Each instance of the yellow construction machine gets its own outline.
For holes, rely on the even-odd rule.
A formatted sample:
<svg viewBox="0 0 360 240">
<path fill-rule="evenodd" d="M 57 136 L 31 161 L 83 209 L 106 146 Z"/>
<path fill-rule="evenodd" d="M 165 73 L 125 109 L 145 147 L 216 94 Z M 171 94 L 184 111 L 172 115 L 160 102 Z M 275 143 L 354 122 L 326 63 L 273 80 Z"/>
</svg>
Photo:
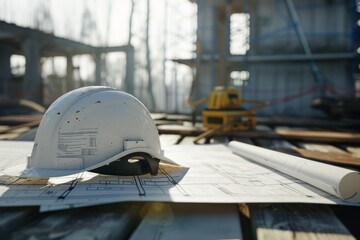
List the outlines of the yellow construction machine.
<svg viewBox="0 0 360 240">
<path fill-rule="evenodd" d="M 256 127 L 256 120 L 255 111 L 256 111 L 268 105 L 262 101 L 248 100 L 242 99 L 239 91 L 232 87 L 225 88 L 223 87 L 216 87 L 207 97 L 194 101 L 192 101 L 190 97 L 188 102 L 192 107 L 196 107 L 207 102 L 209 106 L 202 111 L 202 122 L 204 127 L 210 129 L 210 131 L 214 132 L 214 130 L 221 130 L 226 132 L 233 131 L 239 131 L 253 129 Z M 252 105 L 252 108 L 246 109 L 242 105 L 246 103 Z"/>
</svg>

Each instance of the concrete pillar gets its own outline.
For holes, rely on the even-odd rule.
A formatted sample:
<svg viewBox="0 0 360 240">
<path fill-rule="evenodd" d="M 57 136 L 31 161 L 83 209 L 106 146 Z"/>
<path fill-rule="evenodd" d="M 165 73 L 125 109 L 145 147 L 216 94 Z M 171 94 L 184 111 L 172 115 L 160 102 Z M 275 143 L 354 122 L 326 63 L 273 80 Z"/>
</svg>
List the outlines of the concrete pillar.
<svg viewBox="0 0 360 240">
<path fill-rule="evenodd" d="M 217 6 L 217 23 L 215 31 L 216 31 L 216 44 L 217 42 L 216 50 L 219 56 L 219 60 L 217 61 L 216 68 L 216 85 L 223 86 L 227 86 L 229 79 L 229 68 L 228 64 L 227 59 L 230 54 L 230 16 L 232 11 L 231 0 L 226 0 L 221 4 Z"/>
<path fill-rule="evenodd" d="M 67 55 L 66 57 L 67 61 L 66 76 L 66 90 L 67 92 L 73 90 L 75 88 L 74 77 L 74 69 L 72 55 Z"/>
<path fill-rule="evenodd" d="M 125 85 L 125 91 L 129 93 L 130 94 L 134 95 L 135 93 L 134 73 L 134 48 L 132 45 L 128 45 L 128 47 L 126 53 L 126 66 Z"/>
<path fill-rule="evenodd" d="M 40 71 L 40 46 L 38 42 L 33 39 L 28 38 L 23 42 L 22 47 L 24 55 L 26 60 L 25 73 L 23 81 L 23 89 L 22 87 L 23 97 L 26 99 L 42 104 L 43 89 L 42 88 L 42 81 Z"/>
<path fill-rule="evenodd" d="M 8 97 L 10 92 L 10 85 L 12 76 L 11 73 L 11 65 L 10 60 L 12 53 L 12 46 L 8 44 L 0 44 L 0 95 Z"/>
<path fill-rule="evenodd" d="M 102 72 L 101 55 L 102 55 L 101 52 L 97 52 L 95 55 L 95 62 L 96 66 L 95 73 L 95 85 L 101 86 L 102 84 Z"/>
<path fill-rule="evenodd" d="M 195 100 L 207 96 L 213 89 L 216 84 L 217 80 L 216 71 L 216 65 L 217 49 L 216 28 L 217 16 L 216 1 L 212 0 L 197 0 L 198 8 L 197 20 L 198 24 L 197 35 L 198 40 L 197 45 L 197 54 L 198 58 L 196 66 L 197 71 L 195 80 L 198 81 L 196 85 L 196 89 L 193 89 L 193 94 L 192 98 Z M 204 58 L 210 59 L 210 61 L 204 62 L 200 60 Z"/>
</svg>

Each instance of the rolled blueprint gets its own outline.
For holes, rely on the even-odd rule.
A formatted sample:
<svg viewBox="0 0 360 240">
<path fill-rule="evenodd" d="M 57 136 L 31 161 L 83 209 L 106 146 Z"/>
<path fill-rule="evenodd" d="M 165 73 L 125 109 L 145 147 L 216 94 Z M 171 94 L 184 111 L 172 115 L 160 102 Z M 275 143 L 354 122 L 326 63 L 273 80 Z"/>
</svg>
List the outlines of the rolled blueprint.
<svg viewBox="0 0 360 240">
<path fill-rule="evenodd" d="M 322 163 L 299 157 L 297 157 L 287 154 L 247 144 L 235 141 L 231 141 L 228 146 L 232 151 L 234 153 L 255 162 L 282 172 L 305 182 L 326 192 L 336 196 L 345 201 L 360 203 L 360 173 L 355 171 L 327 164 Z"/>
</svg>

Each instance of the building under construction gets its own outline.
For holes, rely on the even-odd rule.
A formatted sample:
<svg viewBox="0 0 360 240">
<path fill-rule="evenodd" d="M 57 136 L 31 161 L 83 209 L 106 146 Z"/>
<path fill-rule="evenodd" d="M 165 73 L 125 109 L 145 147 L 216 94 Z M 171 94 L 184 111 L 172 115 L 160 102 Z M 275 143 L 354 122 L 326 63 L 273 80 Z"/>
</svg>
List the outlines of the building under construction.
<svg viewBox="0 0 360 240">
<path fill-rule="evenodd" d="M 196 75 L 193 86 L 193 97 L 198 98 L 208 94 L 216 85 L 234 86 L 242 92 L 244 98 L 267 101 L 271 105 L 258 113 L 262 115 L 322 116 L 322 112 L 311 107 L 315 99 L 326 101 L 330 99 L 352 99 L 356 97 L 356 86 L 358 67 L 357 57 L 358 37 L 358 15 L 356 1 L 294 1 L 196 1 L 198 8 L 197 20 L 198 24 L 196 48 L 197 57 L 190 59 L 175 59 L 179 62 L 186 64 L 196 69 Z"/>
<path fill-rule="evenodd" d="M 19 0 L 5 0 L 0 5 L 0 235 L 10 239 L 196 239 L 360 239 L 360 155 L 359 0 L 152 0 L 36 1 L 37 7 Z M 58 30 L 65 25 L 65 31 Z"/>
</svg>

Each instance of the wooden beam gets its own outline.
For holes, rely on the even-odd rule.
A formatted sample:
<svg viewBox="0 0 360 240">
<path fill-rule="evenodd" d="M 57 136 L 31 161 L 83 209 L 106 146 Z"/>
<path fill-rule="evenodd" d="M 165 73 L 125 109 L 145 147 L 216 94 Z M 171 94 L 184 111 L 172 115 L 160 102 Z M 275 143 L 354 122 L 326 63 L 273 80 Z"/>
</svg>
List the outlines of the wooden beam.
<svg viewBox="0 0 360 240">
<path fill-rule="evenodd" d="M 67 211 L 60 211 L 49 214 L 43 214 L 42 219 L 19 230 L 12 236 L 18 239 L 50 239 L 48 238 L 64 239 L 128 239 L 129 236 L 136 227 L 139 220 L 139 211 L 142 205 L 138 204 L 132 204 L 114 204 L 97 207 L 78 209 L 74 209 Z"/>
<path fill-rule="evenodd" d="M 328 141 L 337 141 L 341 142 L 343 141 L 360 143 L 360 133 L 335 132 L 331 131 L 325 131 L 303 130 L 281 129 L 277 129 L 276 132 L 279 136 L 290 139 L 298 139 L 311 140 L 315 140 L 322 141 L 320 140 Z"/>
<path fill-rule="evenodd" d="M 144 212 L 145 214 L 142 221 L 139 226 L 130 238 L 131 240 L 154 239 L 242 239 L 242 233 L 238 210 L 236 204 L 220 204 L 188 203 L 184 204 L 178 203 L 147 203 L 144 208 Z"/>
<path fill-rule="evenodd" d="M 32 122 L 34 121 L 41 120 L 42 116 L 43 115 L 15 115 L 11 116 L 6 116 L 0 117 L 0 124 L 5 125 L 16 125 L 24 123 Z"/>
<path fill-rule="evenodd" d="M 306 240 L 310 239 L 325 240 L 355 240 L 355 239 L 342 223 L 335 215 L 329 207 L 325 205 L 305 204 L 250 204 L 249 206 L 253 232 L 258 240 L 269 239 L 275 239 L 279 240 L 283 239 Z"/>
<path fill-rule="evenodd" d="M 19 42 L 25 41 L 23 40 L 30 37 L 29 36 L 39 44 L 42 45 L 42 56 L 65 56 L 65 57 L 69 54 L 75 55 L 86 54 L 93 54 L 97 52 L 105 53 L 114 52 L 126 52 L 130 49 L 128 45 L 121 46 L 101 47 L 97 47 L 79 42 L 57 36 L 37 30 L 8 23 L 0 20 L 0 32 L 8 34 L 8 39 L 15 39 Z"/>
<path fill-rule="evenodd" d="M 310 150 L 299 148 L 294 148 L 292 149 L 275 149 L 277 150 L 286 153 L 302 157 L 309 158 L 325 162 L 338 164 L 343 165 L 343 164 L 347 165 L 360 166 L 360 158 L 347 153 L 340 153 L 326 152 L 322 152 Z"/>
<path fill-rule="evenodd" d="M 0 235 L 4 238 L 9 238 L 12 231 L 21 227 L 27 224 L 31 219 L 35 218 L 37 209 L 39 209 L 35 207 L 13 207 L 9 208 L 1 208 L 0 211 Z"/>
<path fill-rule="evenodd" d="M 321 131 L 295 130 L 281 129 L 283 130 L 271 131 L 263 131 L 255 130 L 232 132 L 217 132 L 212 136 L 223 136 L 241 138 L 254 138 L 277 139 L 300 140 L 320 142 L 343 142 L 360 143 L 360 133 L 345 133 L 341 132 Z M 163 126 L 158 126 L 159 134 L 177 134 L 187 136 L 197 136 L 203 133 L 206 129 L 187 126 L 161 125 Z"/>
<path fill-rule="evenodd" d="M 41 120 L 39 119 L 40 120 L 36 120 L 29 122 L 25 123 L 14 126 L 4 129 L 0 129 L 0 134 L 9 133 L 15 130 L 22 128 L 28 127 L 30 128 L 35 127 L 39 125 Z"/>
</svg>

